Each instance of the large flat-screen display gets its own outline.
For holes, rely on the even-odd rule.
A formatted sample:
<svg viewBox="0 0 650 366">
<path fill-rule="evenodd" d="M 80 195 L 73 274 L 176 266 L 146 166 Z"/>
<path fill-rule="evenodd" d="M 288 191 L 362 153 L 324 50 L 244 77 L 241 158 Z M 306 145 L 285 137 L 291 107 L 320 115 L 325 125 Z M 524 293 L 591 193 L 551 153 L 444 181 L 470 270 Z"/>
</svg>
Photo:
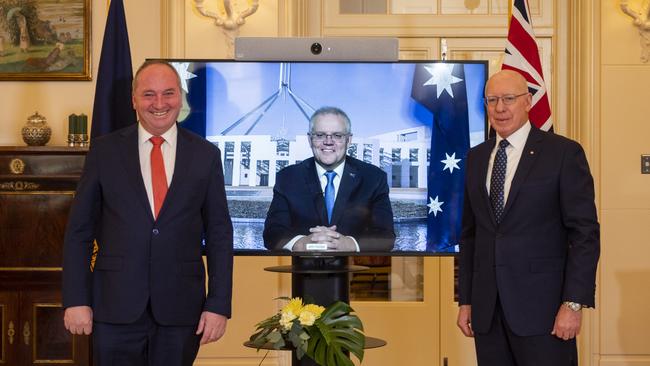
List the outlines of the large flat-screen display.
<svg viewBox="0 0 650 366">
<path fill-rule="evenodd" d="M 267 213 L 273 198 L 277 172 L 314 156 L 310 147 L 309 119 L 314 111 L 324 106 L 333 106 L 342 110 L 350 117 L 352 137 L 347 149 L 348 156 L 380 168 L 385 173 L 393 219 L 395 239 L 387 249 L 362 251 L 348 254 L 371 255 L 440 255 L 457 253 L 461 225 L 465 158 L 469 148 L 483 141 L 486 135 L 486 114 L 483 102 L 483 91 L 489 67 L 484 61 L 334 62 L 259 62 L 200 60 L 169 60 L 179 72 L 186 104 L 179 118 L 180 125 L 203 135 L 221 150 L 229 209 L 233 220 L 235 253 L 241 255 L 296 255 L 287 249 L 266 249 L 263 235 Z M 324 210 L 317 194 L 313 199 L 305 199 L 303 211 Z M 300 191 L 304 182 L 296 181 L 296 192 Z M 347 204 L 337 199 L 336 205 Z M 316 250 L 312 254 L 324 254 Z"/>
</svg>

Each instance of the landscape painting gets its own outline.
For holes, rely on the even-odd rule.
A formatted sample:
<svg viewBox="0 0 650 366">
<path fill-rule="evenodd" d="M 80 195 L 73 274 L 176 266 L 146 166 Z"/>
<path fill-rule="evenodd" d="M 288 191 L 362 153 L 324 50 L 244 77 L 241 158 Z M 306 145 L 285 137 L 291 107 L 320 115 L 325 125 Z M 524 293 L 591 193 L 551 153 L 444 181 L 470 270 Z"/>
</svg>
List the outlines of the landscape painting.
<svg viewBox="0 0 650 366">
<path fill-rule="evenodd" d="M 90 0 L 0 0 L 0 80 L 90 80 Z"/>
</svg>

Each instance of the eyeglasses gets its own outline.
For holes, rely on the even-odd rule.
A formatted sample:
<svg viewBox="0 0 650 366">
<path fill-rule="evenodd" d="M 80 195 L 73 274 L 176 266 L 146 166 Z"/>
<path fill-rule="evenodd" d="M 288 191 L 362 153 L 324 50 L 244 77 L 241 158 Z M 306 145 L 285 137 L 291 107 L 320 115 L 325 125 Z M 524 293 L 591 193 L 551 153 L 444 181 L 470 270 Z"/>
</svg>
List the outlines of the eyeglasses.
<svg viewBox="0 0 650 366">
<path fill-rule="evenodd" d="M 521 96 L 527 95 L 529 94 L 528 92 L 517 95 L 505 95 L 500 97 L 494 96 L 488 96 L 484 98 L 484 101 L 486 105 L 491 106 L 496 106 L 500 100 L 502 101 L 504 105 L 511 105 L 515 102 L 517 98 Z"/>
<path fill-rule="evenodd" d="M 315 133 L 309 133 L 309 135 L 312 140 L 312 141 L 321 142 L 327 140 L 327 138 L 331 138 L 331 140 L 338 143 L 344 141 L 350 134 L 339 133 L 329 134 L 317 132 Z"/>
</svg>

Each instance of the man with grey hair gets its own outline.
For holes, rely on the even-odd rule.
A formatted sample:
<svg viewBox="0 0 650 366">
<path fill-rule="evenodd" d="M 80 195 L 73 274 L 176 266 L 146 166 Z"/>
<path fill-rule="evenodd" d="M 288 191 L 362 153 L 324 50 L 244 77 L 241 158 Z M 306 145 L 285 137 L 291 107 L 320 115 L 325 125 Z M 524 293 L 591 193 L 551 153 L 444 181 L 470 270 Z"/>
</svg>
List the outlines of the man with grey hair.
<svg viewBox="0 0 650 366">
<path fill-rule="evenodd" d="M 470 150 L 466 162 L 466 181 L 459 263 L 459 310 L 457 324 L 465 336 L 474 337 L 479 366 L 577 366 L 576 338 L 581 328 L 582 308 L 594 307 L 596 271 L 600 247 L 599 230 L 594 199 L 594 184 L 583 149 L 578 143 L 561 136 L 539 130 L 528 122 L 532 99 L 525 77 L 513 70 L 501 70 L 488 80 L 485 90 L 485 102 L 491 127 L 495 130 L 496 136 Z"/>
<path fill-rule="evenodd" d="M 93 334 L 93 365 L 164 365 L 191 366 L 201 345 L 216 341 L 222 337 L 231 314 L 233 233 L 226 198 L 220 151 L 205 139 L 176 125 L 182 102 L 179 76 L 171 65 L 163 61 L 151 60 L 144 63 L 136 73 L 133 84 L 132 104 L 138 115 L 138 123 L 94 139 L 88 154 L 69 217 L 64 241 L 63 266 L 63 286 L 64 326 L 73 334 Z M 94 267 L 90 268 L 94 240 L 99 248 Z M 207 265 L 207 282 L 203 254 Z"/>
<path fill-rule="evenodd" d="M 346 155 L 352 137 L 350 120 L 344 111 L 335 107 L 322 107 L 311 116 L 309 127 L 309 141 L 314 157 L 284 169 L 277 174 L 272 203 L 267 214 L 264 231 L 265 246 L 269 249 L 283 249 L 293 251 L 321 250 L 326 251 L 357 252 L 361 251 L 380 252 L 393 250 L 395 236 L 393 226 L 393 218 L 386 173 L 374 166 Z"/>
</svg>

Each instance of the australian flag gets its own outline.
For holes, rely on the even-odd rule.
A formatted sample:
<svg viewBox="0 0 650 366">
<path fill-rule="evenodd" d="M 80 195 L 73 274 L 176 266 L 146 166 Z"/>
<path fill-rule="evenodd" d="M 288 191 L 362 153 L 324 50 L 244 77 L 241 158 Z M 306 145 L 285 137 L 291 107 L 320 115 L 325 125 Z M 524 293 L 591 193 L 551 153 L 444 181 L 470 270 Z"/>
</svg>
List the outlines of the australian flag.
<svg viewBox="0 0 650 366">
<path fill-rule="evenodd" d="M 414 74 L 411 96 L 430 111 L 433 115 L 429 169 L 428 174 L 428 191 L 427 204 L 428 208 L 427 251 L 446 252 L 455 252 L 460 234 L 463 203 L 463 188 L 466 156 L 470 146 L 468 106 L 464 67 L 462 64 L 445 63 L 425 64 L 417 64 Z"/>
<path fill-rule="evenodd" d="M 132 66 L 129 42 L 123 0 L 112 0 L 110 3 L 101 52 L 95 93 L 91 131 L 91 138 L 95 138 L 136 122 L 136 116 L 132 106 L 131 92 L 132 74 Z"/>
</svg>

